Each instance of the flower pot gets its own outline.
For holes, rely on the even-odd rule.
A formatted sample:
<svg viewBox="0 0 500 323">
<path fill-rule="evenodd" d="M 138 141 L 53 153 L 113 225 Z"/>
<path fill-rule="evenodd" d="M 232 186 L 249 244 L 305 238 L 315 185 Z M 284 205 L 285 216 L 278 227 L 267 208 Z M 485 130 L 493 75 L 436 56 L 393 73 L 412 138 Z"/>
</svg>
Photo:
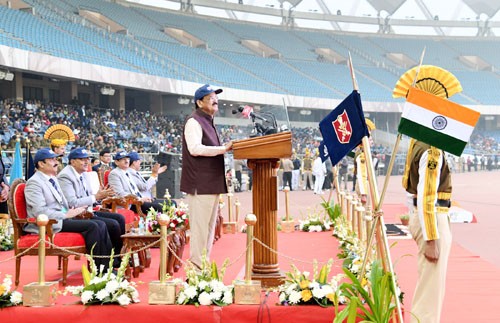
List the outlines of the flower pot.
<svg viewBox="0 0 500 323">
<path fill-rule="evenodd" d="M 401 220 L 401 224 L 405 226 L 408 226 L 409 224 L 409 219 L 399 219 Z"/>
</svg>

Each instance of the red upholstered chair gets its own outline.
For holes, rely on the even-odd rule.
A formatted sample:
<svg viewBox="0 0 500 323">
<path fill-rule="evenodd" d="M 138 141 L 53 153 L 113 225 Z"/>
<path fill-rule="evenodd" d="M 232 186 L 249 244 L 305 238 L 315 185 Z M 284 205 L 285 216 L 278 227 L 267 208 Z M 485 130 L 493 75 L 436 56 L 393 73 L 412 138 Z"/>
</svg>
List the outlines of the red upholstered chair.
<svg viewBox="0 0 500 323">
<path fill-rule="evenodd" d="M 15 285 L 18 286 L 20 274 L 22 256 L 30 255 L 33 256 L 38 256 L 38 248 L 36 247 L 26 252 L 26 250 L 33 246 L 38 242 L 39 238 L 38 234 L 29 233 L 23 232 L 23 227 L 26 223 L 31 222 L 27 218 L 26 202 L 24 193 L 26 182 L 22 179 L 16 179 L 13 183 L 10 189 L 8 203 L 9 211 L 12 220 L 14 232 L 14 252 L 16 256 L 16 268 Z M 52 226 L 57 220 L 50 220 L 47 226 L 47 231 L 46 240 L 51 242 L 55 245 L 72 251 L 78 253 L 86 253 L 85 242 L 83 236 L 79 233 L 63 232 L 54 234 L 52 231 Z M 66 286 L 67 277 L 68 257 L 73 254 L 68 252 L 51 246 L 46 243 L 46 256 L 57 256 L 62 258 L 62 269 L 63 271 L 62 284 Z M 61 269 L 59 261 L 59 270 Z"/>
</svg>

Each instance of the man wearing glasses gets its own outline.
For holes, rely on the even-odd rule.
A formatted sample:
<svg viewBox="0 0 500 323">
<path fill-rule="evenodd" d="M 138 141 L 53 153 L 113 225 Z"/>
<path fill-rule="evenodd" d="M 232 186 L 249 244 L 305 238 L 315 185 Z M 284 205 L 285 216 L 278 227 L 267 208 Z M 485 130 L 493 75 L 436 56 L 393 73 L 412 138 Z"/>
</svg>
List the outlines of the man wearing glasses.
<svg viewBox="0 0 500 323">
<path fill-rule="evenodd" d="M 102 200 L 113 195 L 114 191 L 109 188 L 101 188 L 93 195 L 90 182 L 86 175 L 90 161 L 90 157 L 86 149 L 82 148 L 76 148 L 71 151 L 68 156 L 69 164 L 59 173 L 57 177 L 63 193 L 70 207 L 84 207 L 92 211 L 92 207 Z M 113 247 L 115 255 L 121 254 L 122 242 L 121 235 L 125 234 L 125 218 L 120 214 L 108 212 L 93 212 L 93 221 L 101 221 L 106 225 Z M 118 258 L 114 258 L 114 268 L 118 268 L 120 264 Z"/>
<path fill-rule="evenodd" d="M 219 195 L 227 192 L 225 176 L 224 153 L 232 149 L 232 142 L 222 145 L 214 123 L 214 117 L 218 110 L 218 94 L 222 93 L 222 89 L 215 89 L 206 84 L 196 90 L 194 97 L 195 103 L 195 111 L 186 119 L 182 140 L 182 157 L 183 163 L 180 190 L 187 193 L 187 200 L 190 211 L 191 242 L 190 253 L 190 261 L 196 266 L 201 267 L 202 254 L 203 250 L 207 249 L 207 258 L 209 258 L 215 233 Z"/>
</svg>

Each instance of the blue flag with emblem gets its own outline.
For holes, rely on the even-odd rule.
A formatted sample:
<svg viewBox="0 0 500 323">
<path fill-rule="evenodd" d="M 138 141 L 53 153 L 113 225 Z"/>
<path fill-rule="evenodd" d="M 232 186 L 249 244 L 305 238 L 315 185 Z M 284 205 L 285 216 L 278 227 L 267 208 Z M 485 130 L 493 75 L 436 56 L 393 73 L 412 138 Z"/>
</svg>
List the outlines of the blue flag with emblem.
<svg viewBox="0 0 500 323">
<path fill-rule="evenodd" d="M 369 136 L 369 132 L 364 117 L 360 95 L 355 89 L 351 94 L 347 97 L 320 122 L 319 126 L 323 137 L 323 141 L 327 148 L 332 165 L 335 165 L 352 150 L 361 143 L 363 136 Z"/>
</svg>

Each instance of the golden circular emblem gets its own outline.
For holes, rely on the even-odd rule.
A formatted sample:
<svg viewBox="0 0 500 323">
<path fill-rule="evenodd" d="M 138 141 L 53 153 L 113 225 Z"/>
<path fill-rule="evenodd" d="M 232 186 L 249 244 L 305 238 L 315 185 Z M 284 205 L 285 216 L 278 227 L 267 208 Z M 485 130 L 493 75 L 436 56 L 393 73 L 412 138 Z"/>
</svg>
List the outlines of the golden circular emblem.
<svg viewBox="0 0 500 323">
<path fill-rule="evenodd" d="M 432 170 L 436 169 L 437 165 L 437 161 L 435 160 L 429 160 L 428 164 L 428 168 L 431 170 Z"/>
</svg>

